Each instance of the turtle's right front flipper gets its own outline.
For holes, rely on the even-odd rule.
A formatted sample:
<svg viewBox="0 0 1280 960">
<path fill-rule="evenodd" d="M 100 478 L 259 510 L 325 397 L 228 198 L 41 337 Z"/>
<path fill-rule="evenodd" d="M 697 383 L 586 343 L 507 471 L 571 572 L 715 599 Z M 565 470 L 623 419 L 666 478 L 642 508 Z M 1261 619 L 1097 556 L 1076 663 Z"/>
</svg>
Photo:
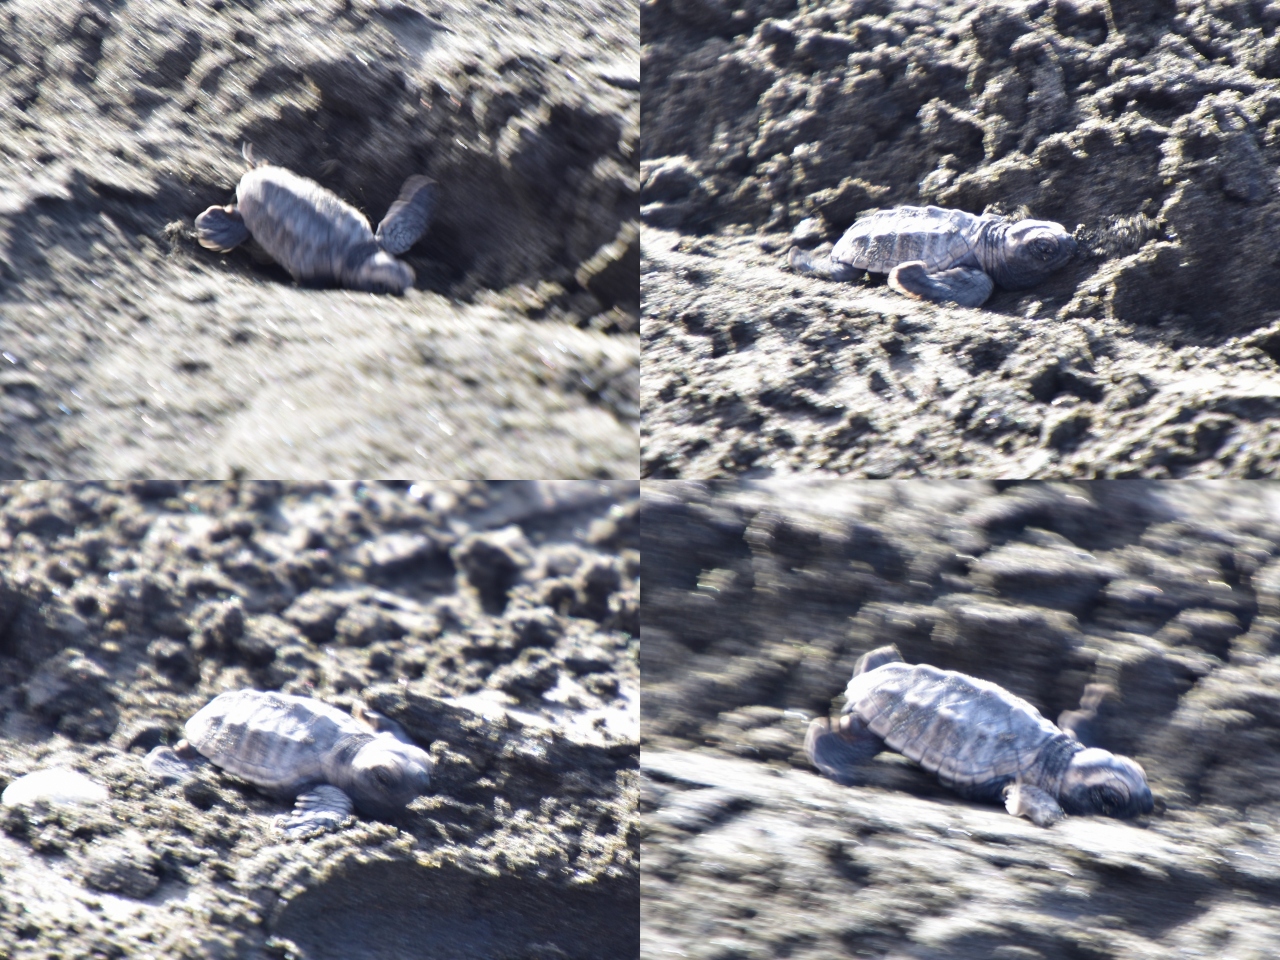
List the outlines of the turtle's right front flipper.
<svg viewBox="0 0 1280 960">
<path fill-rule="evenodd" d="M 376 733 L 388 733 L 396 739 L 406 744 L 417 746 L 415 742 L 407 733 L 400 724 L 383 714 L 373 710 L 359 701 L 352 705 L 352 717 L 367 726 Z"/>
<path fill-rule="evenodd" d="M 856 714 L 846 713 L 839 717 L 833 728 L 828 718 L 819 718 L 812 721 L 807 732 L 805 750 L 810 760 L 822 774 L 844 785 L 856 783 L 858 769 L 883 749 L 883 742 Z"/>
<path fill-rule="evenodd" d="M 299 795 L 296 799 L 293 813 L 276 821 L 278 826 L 290 839 L 300 839 L 337 828 L 349 817 L 353 815 L 353 803 L 344 791 L 329 784 L 320 784 Z"/>
<path fill-rule="evenodd" d="M 206 248 L 221 252 L 229 251 L 248 239 L 249 232 L 238 210 L 235 205 L 211 206 L 196 218 L 195 223 L 199 244 Z"/>
<path fill-rule="evenodd" d="M 815 261 L 810 254 L 799 247 L 793 247 L 788 256 L 789 265 L 795 272 L 812 275 L 833 281 L 846 282 L 855 280 L 863 271 L 846 263 L 832 260 L 828 257 Z"/>
<path fill-rule="evenodd" d="M 1034 786 L 1015 782 L 1006 786 L 1003 791 L 1006 810 L 1015 816 L 1026 817 L 1039 826 L 1045 827 L 1050 826 L 1063 818 L 1064 812 L 1058 801 L 1044 790 Z"/>
<path fill-rule="evenodd" d="M 411 176 L 405 182 L 396 201 L 392 203 L 385 216 L 378 226 L 375 237 L 382 249 L 393 255 L 399 255 L 409 250 L 427 230 L 435 206 L 436 184 L 425 176 Z"/>
</svg>

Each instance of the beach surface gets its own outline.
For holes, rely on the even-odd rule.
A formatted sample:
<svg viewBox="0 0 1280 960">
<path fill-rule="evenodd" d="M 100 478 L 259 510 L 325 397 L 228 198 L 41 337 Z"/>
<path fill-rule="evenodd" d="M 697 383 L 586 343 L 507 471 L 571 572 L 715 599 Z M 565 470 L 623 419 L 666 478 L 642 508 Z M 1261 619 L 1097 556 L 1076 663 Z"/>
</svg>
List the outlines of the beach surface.
<svg viewBox="0 0 1280 960">
<path fill-rule="evenodd" d="M 1277 448 L 1272 424 L 1280 411 L 1280 273 L 1272 249 L 1280 202 L 1280 43 L 1277 8 L 1242 2 L 1174 2 L 834 0 L 830 2 L 655 0 L 642 5 L 643 421 L 642 476 L 657 478 L 757 477 L 798 473 L 869 477 L 1248 477 L 1277 475 Z M 875 209 L 924 204 L 1059 222 L 1082 241 L 1078 259 L 1031 289 L 997 293 L 979 310 L 913 301 L 889 289 L 883 276 L 839 284 L 790 272 L 786 259 L 792 245 L 824 253 L 859 216 Z"/>
<path fill-rule="evenodd" d="M 0 479 L 275 476 L 327 479 L 371 476 L 627 478 L 636 476 L 638 400 L 638 11 L 624 0 L 593 0 L 573 7 L 515 4 L 175 0 L 107 7 L 87 0 L 0 3 Z M 405 255 L 417 278 L 405 297 L 296 286 L 286 271 L 243 247 L 221 256 L 196 244 L 193 219 L 209 206 L 233 203 L 248 144 L 253 156 L 311 178 L 361 210 L 376 225 L 411 174 L 437 181 L 439 203 L 427 235 Z"/>
<path fill-rule="evenodd" d="M 654 958 L 876 957 L 897 960 L 1054 960 L 1273 956 L 1280 947 L 1280 752 L 1280 586 L 1280 504 L 1263 485 L 1132 481 L 1068 484 L 898 483 L 774 480 L 645 485 L 640 517 L 643 555 L 642 955 Z M 1026 699 L 1051 721 L 1079 708 L 1086 690 L 1108 689 L 1086 734 L 1094 744 L 1138 760 L 1155 796 L 1155 812 L 1132 820 L 1080 815 L 1043 829 L 996 806 L 965 801 L 897 754 L 881 753 L 850 788 L 820 777 L 802 753 L 809 718 L 840 712 L 843 691 L 862 652 L 894 642 L 906 660 L 980 676 Z"/>
<path fill-rule="evenodd" d="M 0 809 L 0 953 L 11 960 L 105 957 L 210 960 L 398 960 L 407 956 L 556 958 L 637 957 L 639 932 L 637 487 L 636 483 L 198 484 L 149 481 L 110 486 L 36 482 L 0 487 L 0 789 L 35 795 Z M 335 832 L 303 841 L 286 839 L 275 824 L 292 806 L 206 764 L 184 783 L 162 784 L 143 765 L 149 750 L 182 738 L 184 722 L 219 693 L 244 687 L 312 697 L 345 711 L 359 703 L 396 722 L 435 762 L 430 789 L 389 822 L 361 818 Z M 92 797 L 78 806 L 57 801 L 73 788 Z M 45 769 L 68 772 L 20 780 Z"/>
</svg>

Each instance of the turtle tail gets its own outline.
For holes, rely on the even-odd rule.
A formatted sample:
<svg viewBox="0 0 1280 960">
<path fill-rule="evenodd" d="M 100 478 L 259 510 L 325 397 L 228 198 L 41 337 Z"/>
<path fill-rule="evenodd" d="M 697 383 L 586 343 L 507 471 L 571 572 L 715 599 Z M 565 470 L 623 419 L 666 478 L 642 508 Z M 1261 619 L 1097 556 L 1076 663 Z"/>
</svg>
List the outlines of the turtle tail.
<svg viewBox="0 0 1280 960">
<path fill-rule="evenodd" d="M 856 662 L 853 675 L 857 676 L 886 664 L 896 662 L 903 662 L 903 658 L 895 644 L 889 644 L 870 651 L 862 655 Z"/>
<path fill-rule="evenodd" d="M 851 785 L 856 782 L 858 769 L 883 749 L 883 743 L 856 714 L 847 713 L 840 716 L 834 725 L 825 717 L 811 721 L 805 740 L 805 752 L 812 763 L 825 776 L 843 785 Z"/>
<path fill-rule="evenodd" d="M 246 140 L 242 145 L 241 152 L 243 158 L 251 169 L 257 167 L 269 165 L 269 161 L 264 159 L 260 160 L 255 158 L 253 144 Z"/>
</svg>

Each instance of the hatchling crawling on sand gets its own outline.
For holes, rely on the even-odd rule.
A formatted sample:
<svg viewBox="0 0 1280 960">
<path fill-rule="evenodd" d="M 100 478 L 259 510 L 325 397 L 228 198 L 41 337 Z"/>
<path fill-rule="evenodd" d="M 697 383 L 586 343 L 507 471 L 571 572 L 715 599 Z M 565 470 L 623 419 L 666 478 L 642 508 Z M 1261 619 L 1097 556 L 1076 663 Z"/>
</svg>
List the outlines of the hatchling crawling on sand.
<svg viewBox="0 0 1280 960">
<path fill-rule="evenodd" d="M 905 206 L 876 212 L 855 222 L 835 245 L 828 258 L 816 261 L 798 246 L 791 249 L 788 262 L 795 271 L 838 281 L 852 281 L 863 271 L 888 274 L 890 287 L 913 298 L 977 307 L 989 298 L 996 284 L 1013 291 L 1033 286 L 1066 264 L 1076 251 L 1077 241 L 1058 223 L 1028 219 L 1014 222 L 993 214 L 978 215 L 942 208 Z"/>
<path fill-rule="evenodd" d="M 237 204 L 209 207 L 195 221 L 199 243 L 207 248 L 225 253 L 252 237 L 273 259 L 287 269 L 297 282 L 317 285 L 336 284 L 356 290 L 402 294 L 414 281 L 414 270 L 395 256 L 408 251 L 427 230 L 435 199 L 435 183 L 423 176 L 409 176 L 375 233 L 362 213 L 316 182 L 278 166 L 259 162 L 243 175 L 237 187 Z"/>
<path fill-rule="evenodd" d="M 244 690 L 222 693 L 185 722 L 186 738 L 173 748 L 158 746 L 145 759 L 148 770 L 161 781 L 180 782 L 191 776 L 193 764 L 200 756 L 281 799 L 296 799 L 294 813 L 282 824 L 286 834 L 297 837 L 337 827 L 355 810 L 375 818 L 392 817 L 429 787 L 432 764 L 429 754 L 411 742 L 395 724 L 370 711 L 359 712 L 355 718 L 315 699 L 270 692 Z"/>
<path fill-rule="evenodd" d="M 845 785 L 855 782 L 858 767 L 886 747 L 903 754 L 967 799 L 1003 803 L 1011 813 L 1047 827 L 1065 814 L 1131 817 L 1152 811 L 1154 801 L 1142 768 L 1132 760 L 1098 748 L 1088 748 L 1043 717 L 1032 705 L 994 683 L 927 665 L 907 665 L 892 644 L 872 651 L 860 658 L 846 692 L 846 707 L 834 723 L 824 718 L 813 720 L 804 744 L 808 757 L 823 774 Z"/>
</svg>

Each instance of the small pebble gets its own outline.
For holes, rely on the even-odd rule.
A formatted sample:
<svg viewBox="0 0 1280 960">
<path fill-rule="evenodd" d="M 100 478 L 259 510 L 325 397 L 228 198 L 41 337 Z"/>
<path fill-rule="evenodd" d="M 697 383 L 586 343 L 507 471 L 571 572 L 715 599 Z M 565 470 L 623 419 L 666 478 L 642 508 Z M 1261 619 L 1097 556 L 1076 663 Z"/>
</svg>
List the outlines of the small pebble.
<svg viewBox="0 0 1280 960">
<path fill-rule="evenodd" d="M 0 797 L 0 804 L 10 807 L 43 801 L 52 805 L 97 804 L 105 802 L 109 797 L 106 788 L 75 771 L 64 768 L 49 768 L 23 776 L 9 784 Z"/>
</svg>

